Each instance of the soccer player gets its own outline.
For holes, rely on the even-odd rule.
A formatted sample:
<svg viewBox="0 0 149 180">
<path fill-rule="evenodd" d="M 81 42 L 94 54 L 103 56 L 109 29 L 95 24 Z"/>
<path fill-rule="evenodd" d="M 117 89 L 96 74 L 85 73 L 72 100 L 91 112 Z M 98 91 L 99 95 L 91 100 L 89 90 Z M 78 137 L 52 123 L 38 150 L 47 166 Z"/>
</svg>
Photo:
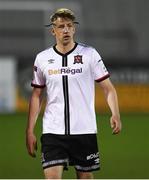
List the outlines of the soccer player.
<svg viewBox="0 0 149 180">
<path fill-rule="evenodd" d="M 36 57 L 34 65 L 34 76 L 32 82 L 33 90 L 30 102 L 27 127 L 26 132 L 26 143 L 29 154 L 34 157 L 37 146 L 36 137 L 34 133 L 34 129 L 39 112 L 43 95 L 43 89 L 46 88 L 47 100 L 46 106 L 43 118 L 43 132 L 41 137 L 42 153 L 42 164 L 44 171 L 45 178 L 52 179 L 58 179 L 62 178 L 63 169 L 67 169 L 68 164 L 75 166 L 77 178 L 88 179 L 93 177 L 92 171 L 100 169 L 100 160 L 96 136 L 97 131 L 94 104 L 94 82 L 96 81 L 102 89 L 104 91 L 105 97 L 110 108 L 111 112 L 110 124 L 114 134 L 118 134 L 121 130 L 121 124 L 117 96 L 116 91 L 109 78 L 109 74 L 98 52 L 94 48 L 74 41 L 75 27 L 76 22 L 74 13 L 68 9 L 63 8 L 57 10 L 51 17 L 50 21 L 51 31 L 56 40 L 56 45 L 41 52 Z"/>
</svg>

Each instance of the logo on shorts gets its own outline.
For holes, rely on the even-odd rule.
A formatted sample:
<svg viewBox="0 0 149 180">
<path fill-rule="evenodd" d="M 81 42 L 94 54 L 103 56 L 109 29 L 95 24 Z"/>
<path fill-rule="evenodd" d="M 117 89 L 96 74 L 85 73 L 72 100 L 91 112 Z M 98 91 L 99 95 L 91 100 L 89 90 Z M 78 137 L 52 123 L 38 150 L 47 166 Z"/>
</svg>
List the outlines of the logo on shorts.
<svg viewBox="0 0 149 180">
<path fill-rule="evenodd" d="M 100 162 L 99 158 L 97 158 L 93 161 L 95 161 L 95 164 L 99 164 L 99 160 Z"/>
<path fill-rule="evenodd" d="M 77 55 L 75 56 L 74 57 L 74 63 L 72 64 L 77 64 L 75 63 L 79 64 L 79 63 L 83 64 L 82 59 L 82 55 Z"/>
<path fill-rule="evenodd" d="M 99 158 L 99 152 L 95 153 L 94 153 L 87 156 L 87 160 L 90 160 L 95 158 Z"/>
</svg>

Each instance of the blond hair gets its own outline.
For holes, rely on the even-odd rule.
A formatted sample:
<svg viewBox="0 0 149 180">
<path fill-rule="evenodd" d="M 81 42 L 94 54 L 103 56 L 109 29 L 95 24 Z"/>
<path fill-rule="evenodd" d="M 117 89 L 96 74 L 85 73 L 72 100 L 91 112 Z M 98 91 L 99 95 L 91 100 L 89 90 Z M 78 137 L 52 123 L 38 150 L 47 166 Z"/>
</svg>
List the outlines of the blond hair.
<svg viewBox="0 0 149 180">
<path fill-rule="evenodd" d="M 73 21 L 73 23 L 80 24 L 76 21 L 75 20 L 76 18 L 73 11 L 69 9 L 65 8 L 59 8 L 61 9 L 57 9 L 50 17 L 50 21 L 51 23 L 47 25 L 44 25 L 47 27 L 53 25 L 53 23 L 56 19 L 57 21 L 57 18 L 60 18 L 58 17 L 63 18 L 67 18 Z"/>
</svg>

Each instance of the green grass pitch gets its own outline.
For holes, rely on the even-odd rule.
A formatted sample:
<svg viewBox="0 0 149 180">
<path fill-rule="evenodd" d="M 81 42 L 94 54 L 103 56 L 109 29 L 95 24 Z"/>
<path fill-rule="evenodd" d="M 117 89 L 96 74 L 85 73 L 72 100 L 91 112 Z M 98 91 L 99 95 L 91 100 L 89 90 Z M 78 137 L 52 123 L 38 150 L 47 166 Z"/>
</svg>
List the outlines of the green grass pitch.
<svg viewBox="0 0 149 180">
<path fill-rule="evenodd" d="M 124 178 L 145 179 L 149 178 L 149 139 L 149 114 L 122 114 L 123 129 L 120 135 L 113 135 L 109 125 L 109 115 L 103 115 L 97 116 L 98 134 L 98 141 L 100 150 L 101 158 L 101 170 L 94 173 L 95 178 L 113 178 L 113 179 L 117 178 L 121 179 Z M 0 179 L 37 179 L 44 178 L 40 162 L 40 144 L 41 122 L 41 118 L 39 118 L 37 124 L 36 128 L 36 132 L 38 139 L 38 149 L 37 158 L 32 158 L 28 156 L 25 144 L 25 131 L 27 115 L 25 114 L 11 114 L 9 115 L 1 114 L 0 117 Z M 68 178 L 70 179 L 75 178 L 75 172 L 72 166 L 69 170 L 64 172 L 63 178 Z"/>
</svg>

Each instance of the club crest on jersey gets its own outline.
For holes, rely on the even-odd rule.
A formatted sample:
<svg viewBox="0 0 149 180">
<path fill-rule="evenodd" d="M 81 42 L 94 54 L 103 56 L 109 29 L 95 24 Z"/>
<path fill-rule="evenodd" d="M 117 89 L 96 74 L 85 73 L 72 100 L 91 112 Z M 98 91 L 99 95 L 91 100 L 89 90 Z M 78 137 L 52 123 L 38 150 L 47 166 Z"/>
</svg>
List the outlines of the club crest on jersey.
<svg viewBox="0 0 149 180">
<path fill-rule="evenodd" d="M 83 64 L 82 60 L 82 56 L 81 55 L 78 55 L 74 56 L 74 63 L 72 64 L 77 64 L 75 63 L 79 64 L 79 63 Z"/>
</svg>

